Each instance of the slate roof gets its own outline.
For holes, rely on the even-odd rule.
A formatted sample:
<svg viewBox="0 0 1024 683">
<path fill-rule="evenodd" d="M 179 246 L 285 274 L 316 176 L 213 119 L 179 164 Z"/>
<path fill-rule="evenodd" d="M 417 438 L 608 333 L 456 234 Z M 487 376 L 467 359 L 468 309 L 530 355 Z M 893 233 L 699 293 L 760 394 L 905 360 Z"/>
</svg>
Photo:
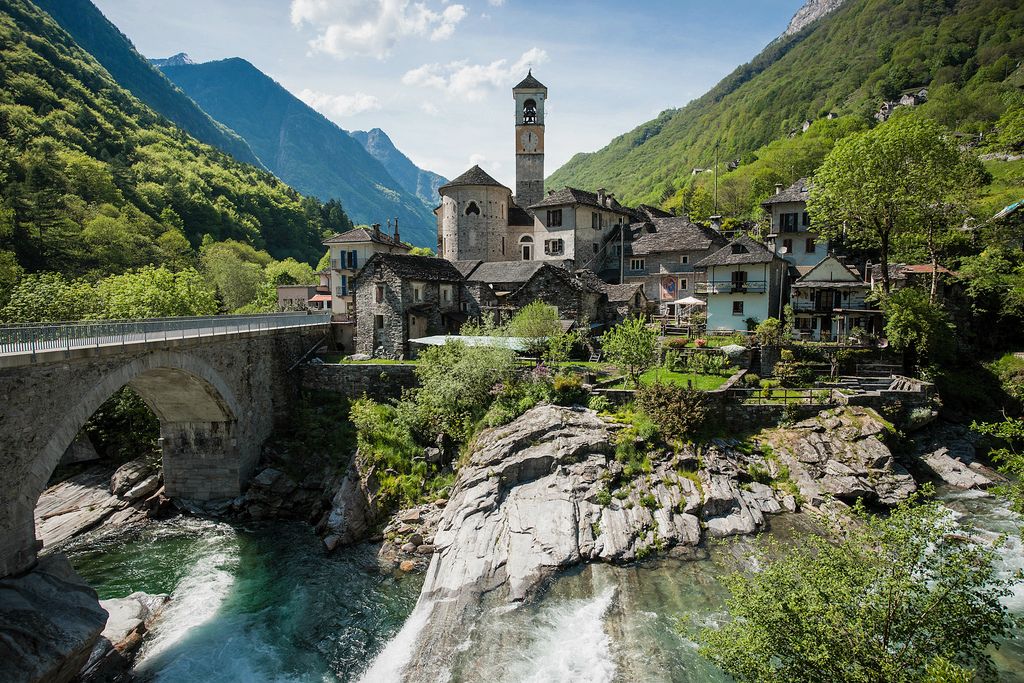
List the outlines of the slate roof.
<svg viewBox="0 0 1024 683">
<path fill-rule="evenodd" d="M 808 199 L 808 191 L 810 186 L 810 182 L 809 178 L 802 178 L 789 187 L 771 196 L 761 204 L 764 207 L 769 207 L 774 204 L 778 203 L 795 202 L 806 202 Z"/>
<path fill-rule="evenodd" d="M 456 178 L 441 186 L 438 190 L 443 190 L 447 188 L 459 186 L 487 186 L 506 187 L 486 173 L 479 165 L 475 165 Z"/>
<path fill-rule="evenodd" d="M 745 235 L 741 235 L 704 259 L 693 265 L 697 268 L 705 268 L 713 266 L 767 263 L 777 260 L 782 260 L 764 245 Z M 734 253 L 733 248 L 736 244 L 743 250 L 738 253 Z"/>
<path fill-rule="evenodd" d="M 549 262 L 532 260 L 530 261 L 506 261 L 478 262 L 477 267 L 466 273 L 466 280 L 476 282 L 482 282 L 487 284 L 506 283 L 514 283 L 518 284 L 527 282 L 534 274 L 546 265 L 556 266 Z"/>
<path fill-rule="evenodd" d="M 534 226 L 534 221 L 533 217 L 529 212 L 515 204 L 510 204 L 508 211 L 508 225 L 513 226 Z"/>
<path fill-rule="evenodd" d="M 393 254 L 377 253 L 368 260 L 356 278 L 361 279 L 365 274 L 374 272 L 376 265 L 388 267 L 400 277 L 404 279 L 426 281 L 461 282 L 465 279 L 452 262 L 440 258 L 402 254 Z"/>
<path fill-rule="evenodd" d="M 596 193 L 569 187 L 565 187 L 560 190 L 552 192 L 541 201 L 527 208 L 533 209 L 572 204 L 578 204 L 590 206 L 629 215 L 634 214 L 633 210 L 628 209 L 612 199 L 609 206 L 602 205 L 599 201 Z"/>
<path fill-rule="evenodd" d="M 601 293 L 605 293 L 610 285 L 599 277 L 596 273 L 588 269 L 577 270 L 575 274 L 580 281 L 584 288 L 591 291 Z"/>
<path fill-rule="evenodd" d="M 637 213 L 645 217 L 646 220 L 650 220 L 656 218 L 668 218 L 673 217 L 672 213 L 665 211 L 653 206 L 645 204 L 640 204 L 634 209 Z"/>
<path fill-rule="evenodd" d="M 406 250 L 410 250 L 411 246 L 400 241 L 396 242 L 392 236 L 382 232 L 377 233 L 371 228 L 366 228 L 360 227 L 341 233 L 335 235 L 323 241 L 323 245 L 368 242 L 395 246 Z"/>
<path fill-rule="evenodd" d="M 527 76 L 518 84 L 512 90 L 526 89 L 533 90 L 542 90 L 547 93 L 547 88 L 534 77 L 532 75 L 532 69 L 530 69 Z"/>
<path fill-rule="evenodd" d="M 467 277 L 476 267 L 482 263 L 482 260 L 462 260 L 460 261 L 453 261 L 454 266 L 459 270 L 463 277 Z"/>
<path fill-rule="evenodd" d="M 910 275 L 926 275 L 930 276 L 932 272 L 932 268 L 931 264 L 889 264 L 889 269 L 890 279 L 895 280 L 904 280 Z M 881 264 L 873 264 L 871 270 L 871 276 L 877 279 L 881 279 Z M 939 265 L 937 271 L 940 276 L 951 275 L 954 274 L 943 266 Z"/>
<path fill-rule="evenodd" d="M 727 241 L 723 236 L 710 228 L 694 224 L 686 217 L 669 217 L 665 218 L 656 218 L 641 225 L 632 242 L 632 255 L 643 255 L 679 251 L 698 251 L 725 245 Z"/>
</svg>

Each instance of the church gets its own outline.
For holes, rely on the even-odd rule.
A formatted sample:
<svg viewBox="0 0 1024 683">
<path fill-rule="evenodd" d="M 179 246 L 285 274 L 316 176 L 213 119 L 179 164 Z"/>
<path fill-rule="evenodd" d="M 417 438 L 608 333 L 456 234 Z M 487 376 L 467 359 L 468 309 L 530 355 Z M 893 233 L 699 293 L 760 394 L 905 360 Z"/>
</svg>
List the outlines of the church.
<svg viewBox="0 0 1024 683">
<path fill-rule="evenodd" d="M 549 91 L 531 73 L 512 89 L 515 108 L 514 138 L 516 161 L 516 183 L 515 194 L 476 165 L 439 189 L 441 203 L 436 209 L 438 237 L 438 256 L 453 262 L 547 261 L 571 270 L 589 270 L 597 272 L 620 268 L 622 231 L 641 217 L 637 211 L 623 206 L 604 190 L 592 192 L 567 187 L 557 191 L 544 192 L 545 105 Z"/>
</svg>

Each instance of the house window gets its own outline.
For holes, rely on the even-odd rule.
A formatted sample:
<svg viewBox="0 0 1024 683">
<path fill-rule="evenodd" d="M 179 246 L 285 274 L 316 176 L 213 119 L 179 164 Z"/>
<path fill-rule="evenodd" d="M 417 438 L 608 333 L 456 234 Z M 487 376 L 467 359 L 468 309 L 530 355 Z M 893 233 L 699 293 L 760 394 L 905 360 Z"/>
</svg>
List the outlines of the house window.
<svg viewBox="0 0 1024 683">
<path fill-rule="evenodd" d="M 347 260 L 349 269 L 356 269 L 358 262 L 358 253 L 355 249 L 347 253 Z"/>
<path fill-rule="evenodd" d="M 736 316 L 743 315 L 744 311 L 744 303 L 741 299 L 740 301 L 732 301 L 732 315 Z"/>
<path fill-rule="evenodd" d="M 544 247 L 546 255 L 562 255 L 564 252 L 564 240 L 560 239 L 551 239 L 545 240 Z"/>
<path fill-rule="evenodd" d="M 680 264 L 685 265 L 689 264 L 689 256 L 687 255 L 682 255 L 679 260 Z"/>
<path fill-rule="evenodd" d="M 547 210 L 547 221 L 546 223 L 547 227 L 558 227 L 562 225 L 562 209 Z"/>
<path fill-rule="evenodd" d="M 792 239 L 784 239 L 782 245 L 782 253 L 789 254 L 793 253 L 793 243 Z"/>
<path fill-rule="evenodd" d="M 385 288 L 383 284 L 377 284 L 375 288 L 375 303 L 383 303 L 384 299 Z"/>
<path fill-rule="evenodd" d="M 467 216 L 474 215 L 479 216 L 481 212 L 476 202 L 474 201 L 470 201 L 467 206 L 465 210 L 465 215 Z"/>
<path fill-rule="evenodd" d="M 421 284 L 413 284 L 413 297 L 415 302 L 420 302 L 423 298 L 423 290 Z"/>
<path fill-rule="evenodd" d="M 348 278 L 346 275 L 342 275 L 340 284 L 338 288 L 340 296 L 344 296 L 348 294 Z"/>
<path fill-rule="evenodd" d="M 503 235 L 501 238 L 501 254 L 505 256 L 505 238 Z"/>
<path fill-rule="evenodd" d="M 687 290 L 688 288 L 688 280 L 684 278 L 679 279 L 679 289 L 680 291 Z"/>
<path fill-rule="evenodd" d="M 802 214 L 802 225 L 805 229 L 809 227 L 811 223 L 809 213 L 805 211 Z"/>
<path fill-rule="evenodd" d="M 632 258 L 630 261 L 630 270 L 636 272 L 641 272 L 645 271 L 645 258 Z"/>
<path fill-rule="evenodd" d="M 744 290 L 747 282 L 748 274 L 744 271 L 735 271 L 731 273 L 731 279 L 733 290 Z"/>
<path fill-rule="evenodd" d="M 816 247 L 814 238 L 807 238 L 806 240 L 805 249 L 806 253 L 810 254 L 815 253 Z"/>
<path fill-rule="evenodd" d="M 600 214 L 596 212 L 592 212 L 592 229 L 598 229 L 601 227 L 600 222 Z"/>
<path fill-rule="evenodd" d="M 747 249 L 744 245 L 737 243 L 733 243 L 731 249 L 731 254 L 741 254 L 748 253 Z"/>
<path fill-rule="evenodd" d="M 384 327 L 384 315 L 374 315 L 374 324 L 375 330 L 382 330 Z"/>
<path fill-rule="evenodd" d="M 798 228 L 798 224 L 799 214 L 795 213 L 785 213 L 780 215 L 780 232 L 796 232 Z"/>
<path fill-rule="evenodd" d="M 597 243 L 593 243 L 592 246 L 593 253 L 596 255 L 599 251 L 599 246 Z"/>
<path fill-rule="evenodd" d="M 443 302 L 447 303 L 451 302 L 452 298 L 452 285 L 441 285 L 441 297 Z"/>
</svg>

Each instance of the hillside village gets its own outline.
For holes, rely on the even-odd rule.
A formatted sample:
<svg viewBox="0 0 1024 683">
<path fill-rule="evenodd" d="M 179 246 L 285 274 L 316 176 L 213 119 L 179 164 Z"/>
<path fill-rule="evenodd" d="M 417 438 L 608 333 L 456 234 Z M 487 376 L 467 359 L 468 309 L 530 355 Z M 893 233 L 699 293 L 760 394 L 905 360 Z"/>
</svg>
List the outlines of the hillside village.
<svg viewBox="0 0 1024 683">
<path fill-rule="evenodd" d="M 786 188 L 781 183 L 763 203 L 763 232 L 723 229 L 723 216 L 712 216 L 706 225 L 649 205 L 625 206 L 604 189 L 589 190 L 569 187 L 543 192 L 545 110 L 549 90 L 530 73 L 512 89 L 515 112 L 516 193 L 476 165 L 439 188 L 437 216 L 437 256 L 409 255 L 413 247 L 401 240 L 398 219 L 337 234 L 323 242 L 329 251 L 329 268 L 319 272 L 319 286 L 282 286 L 277 289 L 280 309 L 330 310 L 334 324 L 334 339 L 342 353 L 385 359 L 413 358 L 421 340 L 439 335 L 457 335 L 466 320 L 506 322 L 527 304 L 537 300 L 556 308 L 566 328 L 597 334 L 628 318 L 639 316 L 658 324 L 663 333 L 693 338 L 752 334 L 762 320 L 781 317 L 785 307 L 792 306 L 794 339 L 859 344 L 884 337 L 882 313 L 871 295 L 882 287 L 877 263 L 857 262 L 838 252 L 817 231 L 807 210 L 810 180 L 804 177 Z M 951 271 L 924 263 L 889 264 L 896 287 L 928 280 L 934 273 L 943 289 Z"/>
</svg>

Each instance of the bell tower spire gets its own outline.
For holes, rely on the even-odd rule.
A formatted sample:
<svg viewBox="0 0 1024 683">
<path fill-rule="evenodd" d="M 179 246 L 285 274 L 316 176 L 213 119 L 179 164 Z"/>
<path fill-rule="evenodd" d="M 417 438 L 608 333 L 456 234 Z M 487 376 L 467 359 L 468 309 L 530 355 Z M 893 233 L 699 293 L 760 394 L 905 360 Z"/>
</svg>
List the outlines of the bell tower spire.
<svg viewBox="0 0 1024 683">
<path fill-rule="evenodd" d="M 547 95 L 547 88 L 534 77 L 531 69 L 525 79 L 513 88 L 513 95 L 515 103 L 516 189 L 515 201 L 521 207 L 526 208 L 541 201 L 544 195 L 544 106 Z"/>
</svg>

